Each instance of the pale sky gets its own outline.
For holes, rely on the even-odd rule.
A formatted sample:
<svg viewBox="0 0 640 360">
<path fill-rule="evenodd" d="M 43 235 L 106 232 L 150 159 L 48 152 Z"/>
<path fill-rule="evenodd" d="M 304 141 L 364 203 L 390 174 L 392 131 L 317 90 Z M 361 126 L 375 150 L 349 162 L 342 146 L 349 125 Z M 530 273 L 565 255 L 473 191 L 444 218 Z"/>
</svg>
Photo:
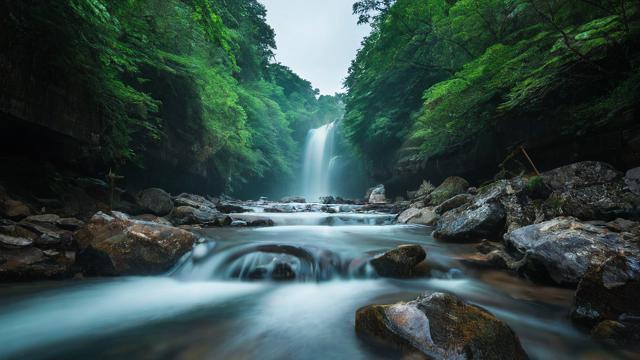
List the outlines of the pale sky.
<svg viewBox="0 0 640 360">
<path fill-rule="evenodd" d="M 319 88 L 322 94 L 332 94 L 342 91 L 342 83 L 347 74 L 351 62 L 354 58 L 362 40 L 369 32 L 369 27 L 364 25 L 357 25 L 357 18 L 352 15 L 351 8 L 354 0 L 260 0 L 267 8 L 267 22 L 275 29 L 277 43 L 276 60 L 289 67 L 301 77 L 310 81 L 315 88 Z"/>
</svg>

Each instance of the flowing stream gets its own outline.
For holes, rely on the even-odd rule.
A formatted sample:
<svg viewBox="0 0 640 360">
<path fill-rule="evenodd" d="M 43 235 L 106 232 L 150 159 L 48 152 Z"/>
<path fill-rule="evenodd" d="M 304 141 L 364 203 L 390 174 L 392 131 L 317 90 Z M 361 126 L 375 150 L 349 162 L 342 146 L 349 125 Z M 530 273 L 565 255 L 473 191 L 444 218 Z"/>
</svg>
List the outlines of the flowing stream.
<svg viewBox="0 0 640 360">
<path fill-rule="evenodd" d="M 91 279 L 0 286 L 0 359 L 387 359 L 395 356 L 369 347 L 354 333 L 354 314 L 359 307 L 369 304 L 411 300 L 424 291 L 449 291 L 486 308 L 505 321 L 516 331 L 532 359 L 624 359 L 623 355 L 600 348 L 571 326 L 567 318 L 573 291 L 535 285 L 501 272 L 479 271 L 464 267 L 458 260 L 471 252 L 472 246 L 439 243 L 431 238 L 431 228 L 411 225 L 391 225 L 393 216 L 372 214 L 291 213 L 274 217 L 277 226 L 264 228 L 219 228 L 202 231 L 203 241 L 170 272 L 162 276 Z M 377 278 L 365 261 L 373 254 L 403 244 L 422 244 L 434 269 L 432 276 L 407 280 Z"/>
</svg>

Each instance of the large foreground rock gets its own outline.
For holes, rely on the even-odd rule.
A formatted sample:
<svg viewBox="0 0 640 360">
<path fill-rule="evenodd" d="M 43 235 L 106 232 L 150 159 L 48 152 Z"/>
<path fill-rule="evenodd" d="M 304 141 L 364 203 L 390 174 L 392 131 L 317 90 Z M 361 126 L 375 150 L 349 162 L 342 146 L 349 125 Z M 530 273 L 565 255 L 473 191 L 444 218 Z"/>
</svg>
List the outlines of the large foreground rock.
<svg viewBox="0 0 640 360">
<path fill-rule="evenodd" d="M 558 284 L 575 286 L 591 267 L 599 265 L 612 255 L 618 252 L 624 252 L 637 260 L 640 253 L 638 242 L 632 234 L 615 232 L 604 226 L 597 226 L 581 222 L 574 218 L 568 217 L 562 217 L 538 224 L 526 226 L 505 234 L 504 238 L 506 245 L 522 258 L 519 270 L 534 280 L 544 281 L 550 280 Z"/>
<path fill-rule="evenodd" d="M 143 275 L 163 273 L 176 263 L 179 258 L 191 249 L 197 238 L 192 232 L 152 222 L 133 220 L 120 213 L 109 215 L 102 213 L 97 213 L 88 224 L 77 232 L 75 238 L 80 249 L 77 261 L 88 275 Z"/>
<path fill-rule="evenodd" d="M 369 305 L 358 310 L 356 314 L 356 331 L 361 337 L 378 345 L 394 347 L 408 355 L 417 353 L 430 359 L 473 359 L 516 360 L 528 358 L 515 334 L 507 325 L 485 310 L 476 306 L 468 304 L 453 295 L 441 293 L 433 293 L 419 297 L 416 301 L 388 305 Z"/>
<path fill-rule="evenodd" d="M 420 245 L 403 245 L 377 256 L 370 260 L 370 263 L 379 275 L 383 277 L 412 277 L 416 272 L 416 266 L 426 258 L 426 252 Z"/>
</svg>

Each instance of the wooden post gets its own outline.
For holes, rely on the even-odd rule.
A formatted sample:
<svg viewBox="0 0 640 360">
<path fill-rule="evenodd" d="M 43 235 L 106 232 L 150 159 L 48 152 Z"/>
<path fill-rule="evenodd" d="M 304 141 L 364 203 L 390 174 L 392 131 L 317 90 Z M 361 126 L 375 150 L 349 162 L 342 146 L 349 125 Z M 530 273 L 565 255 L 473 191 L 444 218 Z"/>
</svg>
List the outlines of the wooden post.
<svg viewBox="0 0 640 360">
<path fill-rule="evenodd" d="M 115 186 L 115 181 L 118 180 L 125 178 L 123 176 L 119 176 L 112 172 L 111 168 L 107 176 L 109 178 L 110 188 L 110 211 L 113 211 L 114 196 Z"/>
<path fill-rule="evenodd" d="M 531 159 L 528 154 L 524 148 L 521 144 L 520 149 L 524 155 L 535 172 L 537 176 L 541 176 L 540 172 L 538 170 Z"/>
</svg>

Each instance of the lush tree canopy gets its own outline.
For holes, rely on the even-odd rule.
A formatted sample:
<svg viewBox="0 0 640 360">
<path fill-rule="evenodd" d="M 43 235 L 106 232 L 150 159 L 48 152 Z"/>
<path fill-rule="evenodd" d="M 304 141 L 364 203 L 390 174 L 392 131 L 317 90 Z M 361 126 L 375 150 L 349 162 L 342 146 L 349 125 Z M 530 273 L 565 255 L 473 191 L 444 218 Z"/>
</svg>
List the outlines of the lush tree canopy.
<svg viewBox="0 0 640 360">
<path fill-rule="evenodd" d="M 257 0 L 99 0 L 29 1 L 4 3 L 5 13 L 10 13 L 7 39 L 28 45 L 26 61 L 34 62 L 41 73 L 33 75 L 57 83 L 68 83 L 70 79 L 87 94 L 97 112 L 101 113 L 108 130 L 99 140 L 104 161 L 114 165 L 135 162 L 143 166 L 149 151 L 170 132 L 191 146 L 192 157 L 202 162 L 223 180 L 229 191 L 248 181 L 268 176 L 285 178 L 293 172 L 301 144 L 308 129 L 341 115 L 342 105 L 338 98 L 319 96 L 309 82 L 300 78 L 285 66 L 272 63 L 275 46 L 274 33 L 265 20 L 266 10 Z"/>
<path fill-rule="evenodd" d="M 401 0 L 394 1 L 360 0 L 353 7 L 361 22 L 371 22 L 373 30 L 352 64 L 346 83 L 346 134 L 357 149 L 378 168 L 390 168 L 405 151 L 424 159 L 449 151 L 472 138 L 480 131 L 492 127 L 499 118 L 516 121 L 527 114 L 544 114 L 558 118 L 558 131 L 574 131 L 588 127 L 611 118 L 610 114 L 632 104 L 638 99 L 639 53 L 637 48 L 640 25 L 637 1 L 615 0 L 592 1 L 588 0 Z"/>
</svg>

